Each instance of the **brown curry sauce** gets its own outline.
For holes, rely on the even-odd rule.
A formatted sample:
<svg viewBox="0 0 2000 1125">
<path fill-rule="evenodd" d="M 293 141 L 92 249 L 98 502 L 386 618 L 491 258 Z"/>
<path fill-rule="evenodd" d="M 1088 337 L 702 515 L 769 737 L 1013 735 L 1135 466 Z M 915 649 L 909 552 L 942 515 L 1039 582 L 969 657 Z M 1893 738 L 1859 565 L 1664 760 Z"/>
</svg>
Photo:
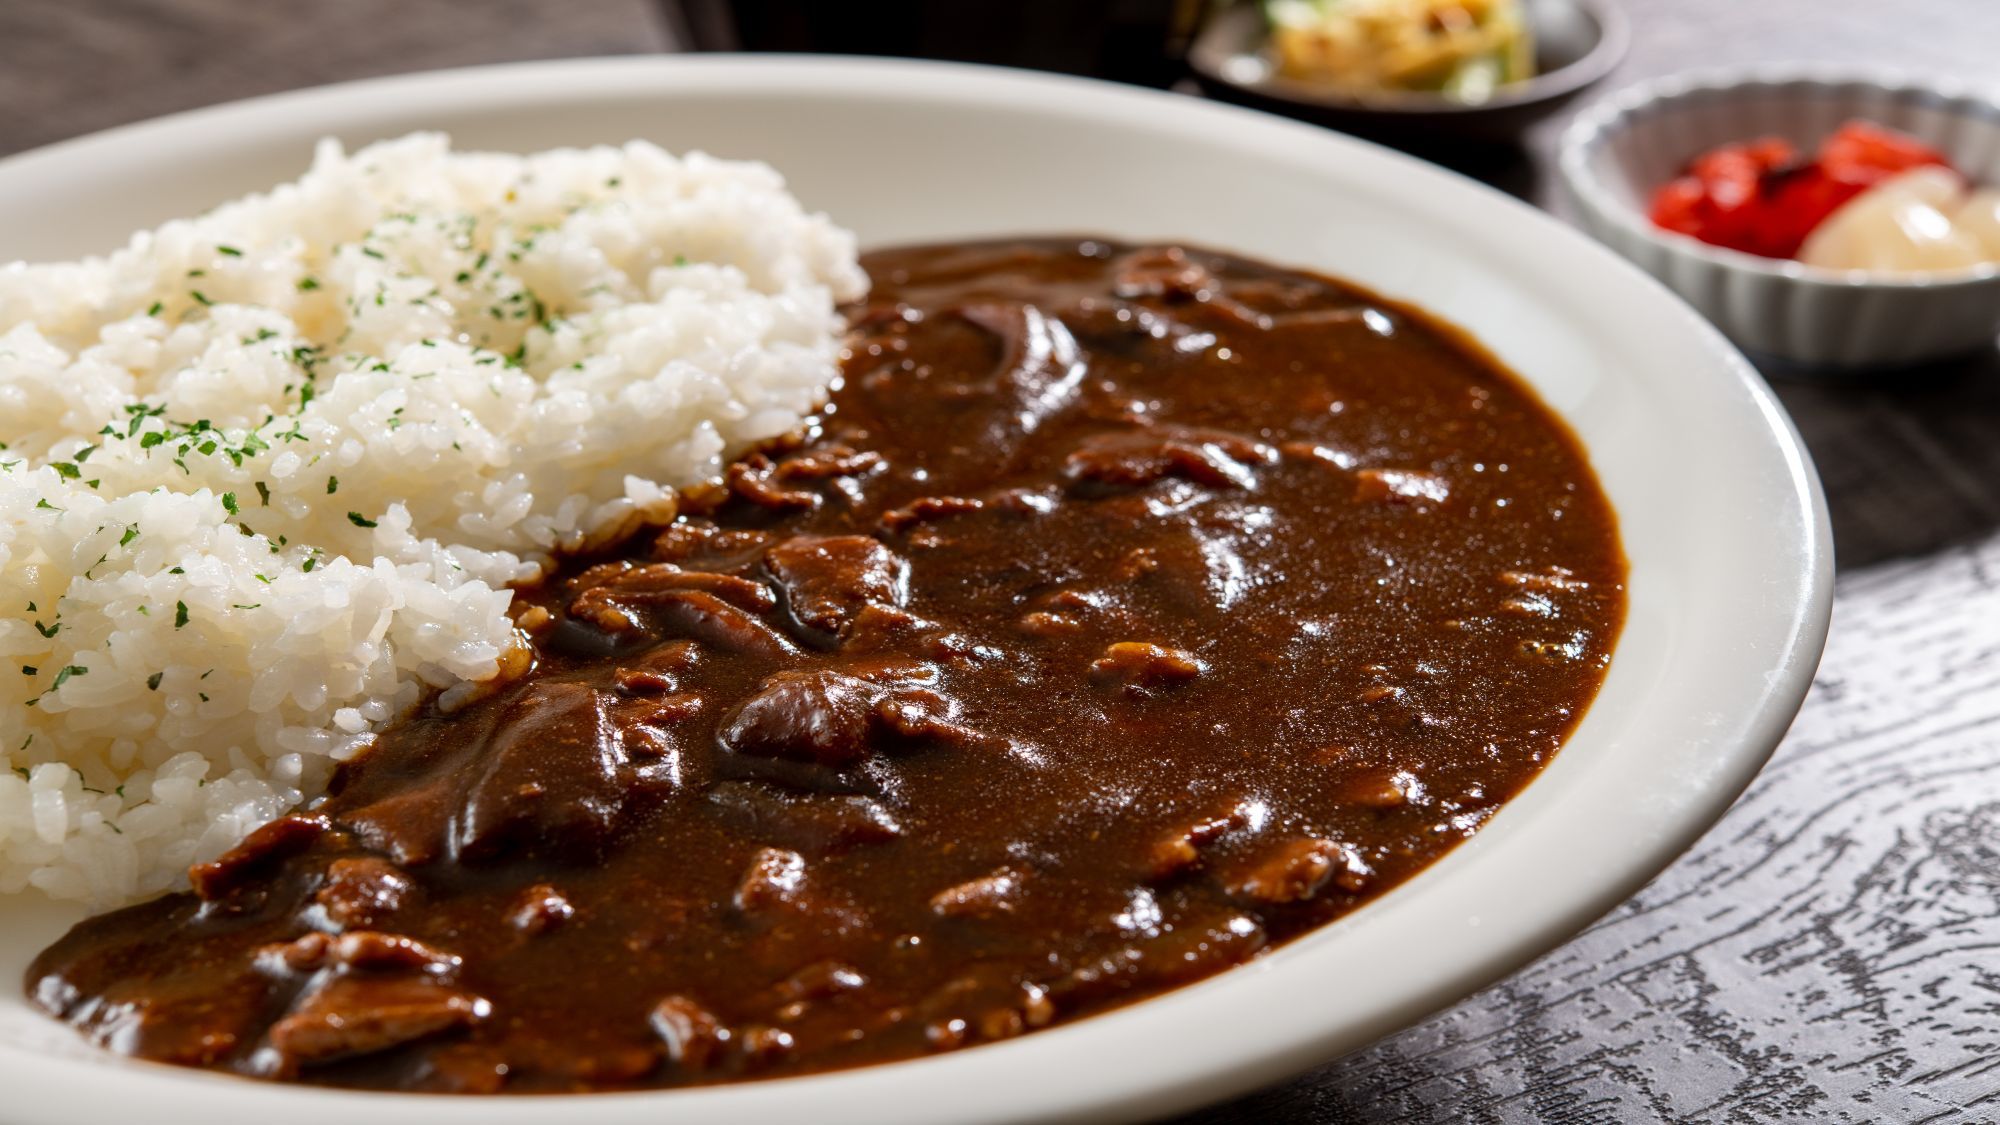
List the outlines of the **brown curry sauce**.
<svg viewBox="0 0 2000 1125">
<path fill-rule="evenodd" d="M 1597 690 L 1623 615 L 1624 566 L 1611 511 L 1574 437 L 1515 379 L 1449 327 L 1339 282 L 1212 253 L 1074 239 L 905 248 L 867 256 L 874 292 L 856 309 L 844 383 L 808 432 L 730 465 L 726 486 L 688 498 L 680 518 L 605 555 L 571 561 L 516 603 L 536 657 L 529 673 L 450 715 L 433 704 L 393 724 L 322 800 L 194 872 L 194 890 L 83 922 L 30 968 L 30 996 L 111 1050 L 165 1061 L 332 1085 L 451 1091 L 551 1091 L 671 1086 L 824 1070 L 945 1051 L 1083 1017 L 1210 975 L 1340 916 L 1412 875 L 1472 832 L 1552 756 Z"/>
</svg>

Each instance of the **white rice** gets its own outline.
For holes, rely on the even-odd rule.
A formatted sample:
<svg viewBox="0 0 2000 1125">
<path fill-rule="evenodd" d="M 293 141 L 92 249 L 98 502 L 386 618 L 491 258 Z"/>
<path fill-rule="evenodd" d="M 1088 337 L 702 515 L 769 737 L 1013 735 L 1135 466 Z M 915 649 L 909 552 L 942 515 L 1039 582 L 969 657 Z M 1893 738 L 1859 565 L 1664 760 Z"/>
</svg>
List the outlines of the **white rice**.
<svg viewBox="0 0 2000 1125">
<path fill-rule="evenodd" d="M 821 398 L 837 369 L 838 303 L 863 291 L 851 236 L 798 205 L 770 168 L 632 145 L 529 155 L 452 154 L 444 136 L 419 134 L 347 155 L 326 141 L 303 179 L 141 235 L 107 258 L 0 268 L 0 809 L 0 893 L 26 888 L 102 906 L 176 886 L 190 863 L 210 858 L 323 787 L 332 763 L 358 751 L 381 724 L 432 688 L 492 677 L 514 642 L 505 584 L 533 576 L 554 551 L 607 537 L 671 506 L 674 489 L 717 475 L 723 458 L 792 426 Z"/>
</svg>

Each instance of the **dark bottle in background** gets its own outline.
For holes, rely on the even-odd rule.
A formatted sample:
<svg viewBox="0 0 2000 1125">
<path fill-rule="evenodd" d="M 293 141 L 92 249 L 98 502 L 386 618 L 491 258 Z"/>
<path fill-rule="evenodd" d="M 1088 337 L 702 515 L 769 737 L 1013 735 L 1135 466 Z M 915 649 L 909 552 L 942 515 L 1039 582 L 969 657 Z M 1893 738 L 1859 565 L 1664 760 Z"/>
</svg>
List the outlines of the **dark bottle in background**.
<svg viewBox="0 0 2000 1125">
<path fill-rule="evenodd" d="M 1090 76 L 1162 88 L 1182 78 L 1186 44 L 1198 28 L 1208 0 L 661 0 L 668 18 L 689 45 L 701 50 L 798 52 L 911 57 L 1006 65 Z"/>
</svg>

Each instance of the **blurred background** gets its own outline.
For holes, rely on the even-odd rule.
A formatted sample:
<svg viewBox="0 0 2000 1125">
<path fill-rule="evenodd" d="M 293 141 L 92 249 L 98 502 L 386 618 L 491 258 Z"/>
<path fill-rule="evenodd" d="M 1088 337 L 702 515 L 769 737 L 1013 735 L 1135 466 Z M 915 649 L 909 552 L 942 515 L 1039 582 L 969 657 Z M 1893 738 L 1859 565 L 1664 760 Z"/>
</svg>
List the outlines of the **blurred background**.
<svg viewBox="0 0 2000 1125">
<path fill-rule="evenodd" d="M 371 76 L 517 60 L 680 51 L 707 45 L 929 55 L 1097 74 L 1235 99 L 1325 120 L 1325 113 L 1275 103 L 1194 73 L 1184 56 L 1205 28 L 1247 6 L 1215 0 L 874 0 L 854 5 L 815 0 L 266 0 L 0 0 L 0 153 L 15 152 L 115 125 L 228 100 Z M 1558 134 L 1579 110 L 1642 79 L 1694 69 L 1795 61 L 1875 66 L 1974 84 L 2000 81 L 2000 0 L 1574 0 L 1628 30 L 1584 85 L 1499 123 L 1500 140 L 1416 125 L 1390 131 L 1388 141 L 1560 213 L 1568 213 L 1552 160 Z M 1834 506 L 1840 561 L 1853 566 L 1924 552 L 2000 525 L 2000 354 L 1989 353 L 1840 387 L 1779 377 L 1778 390 L 1811 444 Z M 1525 0 L 1531 14 L 1566 10 L 1575 4 Z"/>
<path fill-rule="evenodd" d="M 0 18 L 0 153 L 17 151 L 123 123 L 242 97 L 372 76 L 515 60 L 667 52 L 707 46 L 921 55 L 1054 69 L 1159 85 L 1181 82 L 1187 73 L 1180 56 L 1200 23 L 1235 5 L 1216 0 L 877 0 L 848 4 L 816 0 L 262 0 L 5 0 Z M 1981 0 L 1597 0 L 1630 22 L 1630 47 L 1613 72 L 1569 109 L 1637 79 L 1691 68 L 1802 60 L 1892 66 L 1974 82 L 1994 80 L 2000 48 L 2000 2 Z M 1494 166 L 1491 174 L 1545 202 L 1551 198 L 1549 171 L 1526 161 L 1519 167 Z M 1566 114 L 1531 128 L 1524 136 L 1531 153 L 1545 153 Z"/>
<path fill-rule="evenodd" d="M 2000 803 L 1992 800 L 2000 730 L 2000 356 L 1989 348 L 1955 359 L 1834 381 L 1765 368 L 1815 456 L 1833 514 L 1840 571 L 1833 646 L 1792 737 L 1743 803 L 1672 872 L 1566 949 L 1450 1011 L 1299 1080 L 1205 1114 L 1206 1122 L 1996 1121 L 2000 1110 Z M 1692 69 L 1797 62 L 1867 65 L 1990 88 L 2000 81 L 2000 0 L 1527 0 L 1562 76 L 1515 97 L 1501 89 L 1479 113 L 1439 115 L 1419 105 L 1388 121 L 1332 102 L 1274 94 L 1259 15 L 1207 0 L 665 0 L 0 0 L 0 155 L 212 103 L 377 75 L 529 59 L 745 48 L 926 55 L 1069 71 L 1239 101 L 1378 137 L 1565 215 L 1553 160 L 1558 137 L 1578 113 L 1638 81 Z M 1762 871 L 1771 903 L 1717 888 Z M 1906 958 L 1899 935 L 1944 943 Z M 1833 775 L 1868 779 L 1836 792 Z"/>
</svg>

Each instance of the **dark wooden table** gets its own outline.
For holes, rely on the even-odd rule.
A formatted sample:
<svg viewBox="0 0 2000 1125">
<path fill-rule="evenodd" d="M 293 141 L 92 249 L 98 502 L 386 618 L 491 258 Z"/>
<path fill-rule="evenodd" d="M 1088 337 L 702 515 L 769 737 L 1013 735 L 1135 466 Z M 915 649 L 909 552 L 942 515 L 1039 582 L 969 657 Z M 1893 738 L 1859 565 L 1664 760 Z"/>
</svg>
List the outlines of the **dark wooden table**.
<svg viewBox="0 0 2000 1125">
<path fill-rule="evenodd" d="M 1777 384 L 1821 470 L 1832 508 L 1840 569 L 1833 633 L 1813 694 L 1778 756 L 1728 816 L 1678 864 L 1596 926 L 1520 974 L 1420 1024 L 1294 1081 L 1188 1118 L 1189 1122 L 2000 1122 L 2000 352 L 1854 388 Z M 376 74 L 524 58 L 672 50 L 671 33 L 648 0 L 273 0 L 0 0 L 0 153 L 174 110 L 293 87 Z M 2000 0 L 1626 0 L 1637 31 L 1631 57 L 1604 88 L 1689 67 L 1802 59 L 1883 64 L 1973 81 L 2000 81 Z M 1528 153 L 1483 170 L 1501 184 L 1549 204 L 1554 123 L 1531 139 Z"/>
</svg>

